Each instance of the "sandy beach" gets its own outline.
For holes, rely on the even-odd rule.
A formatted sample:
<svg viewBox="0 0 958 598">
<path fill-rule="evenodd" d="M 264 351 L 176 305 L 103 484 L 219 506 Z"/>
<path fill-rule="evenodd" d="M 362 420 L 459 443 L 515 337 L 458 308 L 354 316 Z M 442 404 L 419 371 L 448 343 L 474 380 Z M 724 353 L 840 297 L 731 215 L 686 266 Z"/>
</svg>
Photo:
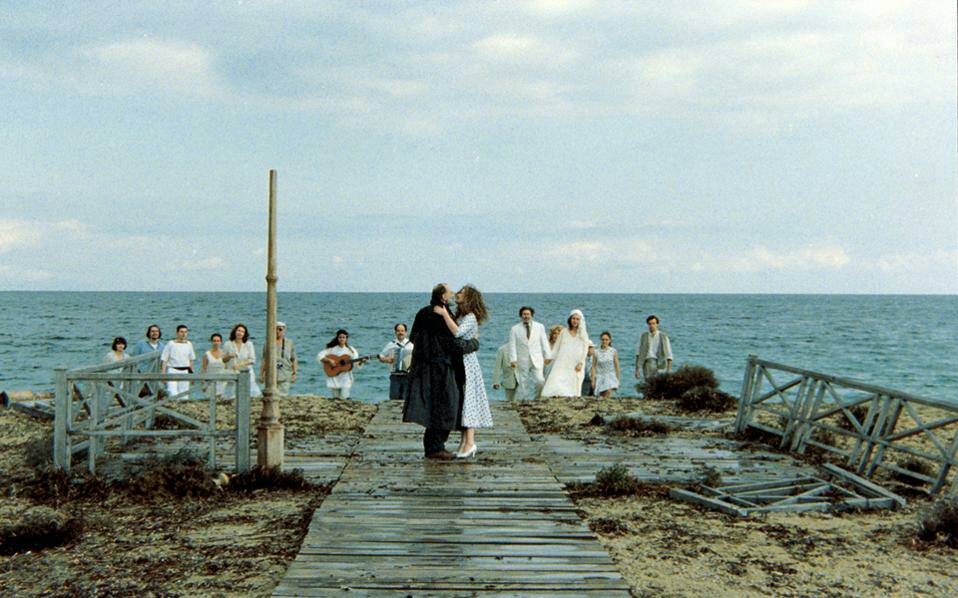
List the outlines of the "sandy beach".
<svg viewBox="0 0 958 598">
<path fill-rule="evenodd" d="M 30 478 L 35 475 L 27 460 L 28 446 L 49 434 L 49 425 L 11 410 L 0 411 L 0 471 L 5 499 L 0 506 L 0 525 L 19 520 L 28 509 L 43 505 L 82 519 L 85 531 L 77 542 L 40 551 L 0 556 L 0 583 L 17 595 L 130 594 L 156 595 L 269 594 L 296 553 L 312 513 L 330 489 L 324 485 L 295 490 L 222 491 L 206 497 L 185 498 L 135 489 L 96 489 L 74 496 L 30 498 Z M 571 489 L 581 516 L 595 532 L 636 595 L 840 595 L 857 594 L 948 595 L 958 592 L 956 549 L 916 541 L 917 517 L 931 502 L 914 492 L 907 507 L 898 511 L 840 514 L 778 514 L 741 520 L 670 499 L 665 485 L 645 485 L 632 496 L 594 497 L 586 484 Z M 520 414 L 531 435 L 552 434 L 580 441 L 620 442 L 622 437 L 590 423 L 596 414 L 611 416 L 628 413 L 681 415 L 671 401 L 647 401 L 636 398 L 544 399 L 518 405 Z M 282 408 L 289 446 L 305 443 L 313 436 L 359 434 L 376 408 L 368 404 L 308 396 L 288 399 Z M 701 414 L 704 418 L 729 418 L 731 413 Z M 704 432 L 672 431 L 672 435 L 700 435 Z"/>
</svg>

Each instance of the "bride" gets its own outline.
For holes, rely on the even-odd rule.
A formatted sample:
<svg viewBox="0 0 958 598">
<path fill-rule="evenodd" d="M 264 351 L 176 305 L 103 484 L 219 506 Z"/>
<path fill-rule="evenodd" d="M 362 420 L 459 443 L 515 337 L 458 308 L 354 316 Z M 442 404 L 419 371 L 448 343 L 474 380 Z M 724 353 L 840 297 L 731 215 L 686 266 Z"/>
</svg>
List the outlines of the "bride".
<svg viewBox="0 0 958 598">
<path fill-rule="evenodd" d="M 552 369 L 542 389 L 541 396 L 574 397 L 580 396 L 585 372 L 584 367 L 589 345 L 589 341 L 585 319 L 581 311 L 575 308 L 570 314 L 567 321 L 568 327 L 561 330 L 553 350 L 553 360 Z"/>
</svg>

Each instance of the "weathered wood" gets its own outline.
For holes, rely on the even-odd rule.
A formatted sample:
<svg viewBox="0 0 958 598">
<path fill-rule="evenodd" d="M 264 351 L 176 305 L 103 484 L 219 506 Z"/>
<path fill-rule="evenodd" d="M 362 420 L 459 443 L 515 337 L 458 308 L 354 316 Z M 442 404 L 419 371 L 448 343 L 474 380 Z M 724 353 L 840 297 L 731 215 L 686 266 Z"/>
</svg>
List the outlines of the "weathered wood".
<svg viewBox="0 0 958 598">
<path fill-rule="evenodd" d="M 66 368 L 57 368 L 54 373 L 55 395 L 54 442 L 53 448 L 54 466 L 65 471 L 70 471 L 71 459 L 71 452 L 69 448 L 68 426 L 71 419 L 71 399 L 69 391 Z"/>
<path fill-rule="evenodd" d="M 824 464 L 823 469 L 836 476 L 854 485 L 862 491 L 872 496 L 892 499 L 898 507 L 904 507 L 908 501 L 898 495 L 866 479 L 845 470 L 832 464 Z"/>
<path fill-rule="evenodd" d="M 729 514 L 740 517 L 747 517 L 747 511 L 733 504 L 717 498 L 704 496 L 700 494 L 687 490 L 679 488 L 672 488 L 669 493 L 670 497 L 694 503 Z"/>
</svg>

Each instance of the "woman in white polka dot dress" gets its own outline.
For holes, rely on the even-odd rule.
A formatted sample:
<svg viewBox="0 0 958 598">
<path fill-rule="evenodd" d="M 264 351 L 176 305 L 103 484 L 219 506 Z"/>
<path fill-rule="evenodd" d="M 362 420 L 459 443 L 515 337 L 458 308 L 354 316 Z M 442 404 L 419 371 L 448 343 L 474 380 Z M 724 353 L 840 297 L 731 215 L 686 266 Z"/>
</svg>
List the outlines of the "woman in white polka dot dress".
<svg viewBox="0 0 958 598">
<path fill-rule="evenodd" d="M 464 356 L 464 365 L 466 377 L 463 399 L 462 416 L 463 433 L 459 448 L 456 454 L 457 458 L 467 458 L 474 457 L 477 451 L 475 440 L 475 428 L 492 428 L 493 422 L 477 353 L 473 352 Z M 433 310 L 443 316 L 450 331 L 458 337 L 468 340 L 478 337 L 480 324 L 487 319 L 487 310 L 480 292 L 469 284 L 456 293 L 456 315 L 455 320 L 443 306 L 436 306 Z"/>
</svg>

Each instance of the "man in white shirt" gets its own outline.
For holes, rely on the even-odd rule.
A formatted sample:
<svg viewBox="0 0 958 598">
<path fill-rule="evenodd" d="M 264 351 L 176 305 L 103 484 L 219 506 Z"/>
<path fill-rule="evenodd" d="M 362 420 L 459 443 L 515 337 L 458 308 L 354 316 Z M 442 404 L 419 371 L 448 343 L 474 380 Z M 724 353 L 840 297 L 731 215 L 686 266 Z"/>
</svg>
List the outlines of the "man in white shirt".
<svg viewBox="0 0 958 598">
<path fill-rule="evenodd" d="M 394 327 L 395 338 L 386 345 L 378 356 L 379 362 L 390 364 L 390 386 L 389 395 L 390 399 L 402 399 L 402 388 L 405 383 L 406 376 L 411 363 L 414 345 L 407 337 L 407 329 L 405 323 L 397 323 Z"/>
<path fill-rule="evenodd" d="M 523 306 L 519 311 L 521 321 L 511 329 L 509 337 L 509 353 L 510 367 L 515 370 L 518 383 L 517 399 L 529 400 L 537 397 L 545 382 L 543 372 L 544 364 L 551 362 L 551 352 L 544 326 L 540 323 L 533 321 L 534 311 L 533 307 Z"/>
<path fill-rule="evenodd" d="M 187 340 L 188 327 L 181 324 L 176 327 L 176 338 L 164 347 L 161 357 L 162 370 L 167 373 L 178 374 L 193 373 L 193 363 L 196 357 L 192 343 Z M 167 391 L 169 396 L 174 396 L 180 393 L 186 393 L 190 386 L 189 381 L 167 381 Z M 181 399 L 189 398 L 185 394 Z"/>
<path fill-rule="evenodd" d="M 669 339 L 665 332 L 658 329 L 659 323 L 658 317 L 654 315 L 649 315 L 646 320 L 649 331 L 642 334 L 636 355 L 635 376 L 638 380 L 641 374 L 647 380 L 664 369 L 666 373 L 670 371 L 672 364 L 673 356 Z"/>
</svg>

